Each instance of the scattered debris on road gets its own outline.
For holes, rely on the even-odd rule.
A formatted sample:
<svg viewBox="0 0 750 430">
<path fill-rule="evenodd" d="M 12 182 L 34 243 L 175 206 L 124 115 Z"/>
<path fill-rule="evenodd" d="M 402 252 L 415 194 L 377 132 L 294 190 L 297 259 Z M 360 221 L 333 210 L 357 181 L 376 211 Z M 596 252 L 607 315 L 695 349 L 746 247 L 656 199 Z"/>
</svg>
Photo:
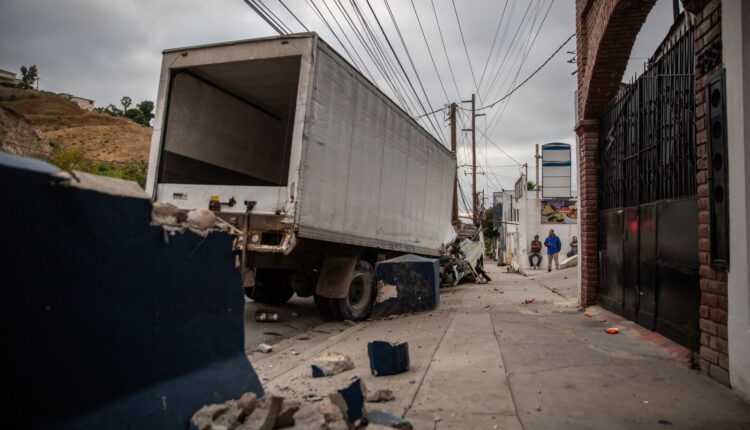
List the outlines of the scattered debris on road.
<svg viewBox="0 0 750 430">
<path fill-rule="evenodd" d="M 619 334 L 620 330 L 617 328 L 608 328 L 604 331 L 607 333 L 613 335 Z"/>
<path fill-rule="evenodd" d="M 354 364 L 350 357 L 337 352 L 330 351 L 325 354 L 314 359 L 311 365 L 313 378 L 328 376 L 332 376 L 348 370 L 354 369 Z"/>
<path fill-rule="evenodd" d="M 329 396 L 332 404 L 337 406 L 343 414 L 346 421 L 352 425 L 359 421 L 366 414 L 365 403 L 366 393 L 367 391 L 364 382 L 359 378 L 357 378 L 347 387 L 336 391 Z"/>
<path fill-rule="evenodd" d="M 382 341 L 372 341 L 368 343 L 368 353 L 371 372 L 375 376 L 395 375 L 409 370 L 410 364 L 408 342 L 398 343 L 393 343 Z"/>
<path fill-rule="evenodd" d="M 258 322 L 278 322 L 279 320 L 279 314 L 276 312 L 261 311 L 257 311 L 255 314 L 255 320 Z"/>
<path fill-rule="evenodd" d="M 366 402 L 373 403 L 386 402 L 396 399 L 391 389 L 380 389 L 368 394 L 366 398 Z"/>
<path fill-rule="evenodd" d="M 533 304 L 535 302 L 535 298 L 530 298 L 532 299 L 524 299 L 522 303 L 524 305 Z"/>
<path fill-rule="evenodd" d="M 256 350 L 262 353 L 268 353 L 272 352 L 273 348 L 272 346 L 265 343 L 260 343 L 256 349 Z"/>
<path fill-rule="evenodd" d="M 413 428 L 410 422 L 402 418 L 385 411 L 373 411 L 366 414 L 366 419 L 368 423 L 393 428 L 404 430 L 412 430 Z"/>
</svg>

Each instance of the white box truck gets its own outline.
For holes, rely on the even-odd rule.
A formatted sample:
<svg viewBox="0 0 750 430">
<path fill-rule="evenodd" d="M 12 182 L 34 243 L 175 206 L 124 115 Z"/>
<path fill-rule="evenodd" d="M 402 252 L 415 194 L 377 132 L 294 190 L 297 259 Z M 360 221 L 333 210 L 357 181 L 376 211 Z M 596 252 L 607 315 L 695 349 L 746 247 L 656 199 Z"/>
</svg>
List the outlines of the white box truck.
<svg viewBox="0 0 750 430">
<path fill-rule="evenodd" d="M 150 152 L 147 190 L 155 201 L 173 204 L 182 209 L 209 208 L 242 232 L 238 244 L 247 295 L 260 302 L 283 303 L 295 292 L 302 296 L 315 295 L 318 308 L 334 317 L 356 320 L 367 318 L 375 300 L 374 265 L 378 260 L 407 253 L 441 257 L 455 240 L 456 233 L 451 223 L 452 192 L 456 168 L 455 156 L 314 33 L 285 36 L 164 50 L 153 136 Z"/>
</svg>

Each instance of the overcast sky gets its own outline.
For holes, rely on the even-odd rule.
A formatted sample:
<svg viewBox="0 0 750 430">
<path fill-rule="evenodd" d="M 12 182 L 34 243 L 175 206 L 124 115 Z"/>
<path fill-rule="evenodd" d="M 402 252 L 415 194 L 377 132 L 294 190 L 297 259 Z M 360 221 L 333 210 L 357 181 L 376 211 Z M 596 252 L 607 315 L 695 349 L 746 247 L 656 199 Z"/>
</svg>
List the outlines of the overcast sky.
<svg viewBox="0 0 750 430">
<path fill-rule="evenodd" d="M 66 92 L 96 100 L 98 107 L 117 102 L 127 94 L 136 102 L 146 99 L 156 100 L 162 49 L 274 35 L 274 31 L 241 0 L 125 0 L 1 0 L 0 8 L 0 68 L 16 72 L 21 65 L 37 64 L 41 79 L 40 88 L 57 92 Z M 389 0 L 390 5 L 434 110 L 446 103 L 468 98 L 476 91 L 466 51 L 480 90 L 479 106 L 498 99 L 537 68 L 576 30 L 574 0 L 454 0 L 468 50 L 464 49 L 452 0 L 433 0 L 455 80 L 451 76 L 430 0 L 413 0 L 447 94 L 446 98 L 422 36 L 411 2 L 406 0 Z M 576 44 L 573 38 L 555 58 L 506 102 L 486 111 L 488 116 L 478 118 L 477 124 L 495 144 L 520 163 L 529 163 L 529 175 L 534 179 L 534 145 L 550 142 L 575 143 L 573 97 L 576 83 L 575 64 L 568 63 Z M 484 167 L 488 175 L 478 177 L 478 189 L 491 193 L 501 187 L 511 190 L 519 171 L 516 163 L 480 135 L 478 139 L 478 160 Z M 666 33 L 672 21 L 671 0 L 658 0 L 636 42 L 626 76 L 637 73 Z M 282 0 L 308 28 L 315 31 L 344 55 L 337 41 L 304 0 Z M 382 0 L 369 0 L 409 73 L 413 72 Z M 303 28 L 283 9 L 279 0 L 262 0 L 296 32 Z M 326 3 L 340 21 L 350 39 L 356 44 L 356 38 L 340 15 L 333 0 L 313 0 L 327 15 Z M 469 139 L 460 144 L 459 165 L 469 161 Z M 390 92 L 361 48 L 360 52 L 381 87 Z M 434 116 L 448 138 L 449 132 L 441 113 Z M 489 56 L 501 16 L 503 20 L 493 54 Z M 364 12 L 369 13 L 366 0 L 357 0 Z M 461 175 L 465 190 L 469 190 L 468 176 Z M 417 91 L 422 93 L 412 75 Z"/>
</svg>

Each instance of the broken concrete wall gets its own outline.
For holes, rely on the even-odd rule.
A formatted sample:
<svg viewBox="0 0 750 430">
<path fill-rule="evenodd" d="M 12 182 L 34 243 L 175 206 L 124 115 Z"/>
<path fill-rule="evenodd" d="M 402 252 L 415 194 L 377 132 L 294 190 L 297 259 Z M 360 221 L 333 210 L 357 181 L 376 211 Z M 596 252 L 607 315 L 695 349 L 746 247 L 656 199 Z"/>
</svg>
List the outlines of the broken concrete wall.
<svg viewBox="0 0 750 430">
<path fill-rule="evenodd" d="M 6 359 L 3 378 L 6 391 L 12 393 L 6 406 L 11 411 L 9 427 L 44 428 L 186 428 L 193 412 L 205 404 L 224 401 L 251 390 L 261 396 L 262 389 L 251 365 L 244 354 L 243 312 L 244 302 L 241 280 L 231 250 L 232 237 L 217 231 L 202 237 L 190 232 L 167 237 L 160 227 L 149 226 L 151 207 L 149 199 L 106 194 L 90 189 L 74 188 L 52 165 L 0 153 L 0 182 L 3 188 L 4 209 L 0 213 L 0 223 L 5 226 L 0 244 L 4 309 L 2 317 Z"/>
<path fill-rule="evenodd" d="M 376 317 L 435 309 L 439 304 L 439 295 L 440 281 L 438 260 L 408 254 L 392 259 L 383 261 L 377 264 L 376 268 L 377 280 L 377 294 L 372 316 Z"/>
</svg>

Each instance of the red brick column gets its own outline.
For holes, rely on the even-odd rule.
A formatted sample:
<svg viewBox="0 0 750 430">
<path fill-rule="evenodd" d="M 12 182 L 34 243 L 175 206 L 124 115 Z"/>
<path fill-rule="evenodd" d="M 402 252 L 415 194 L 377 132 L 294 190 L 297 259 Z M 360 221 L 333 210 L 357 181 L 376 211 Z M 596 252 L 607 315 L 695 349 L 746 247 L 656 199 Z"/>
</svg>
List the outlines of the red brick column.
<svg viewBox="0 0 750 430">
<path fill-rule="evenodd" d="M 714 0 L 702 5 L 702 9 L 695 14 L 696 102 L 696 135 L 698 212 L 698 246 L 701 304 L 699 309 L 700 347 L 700 357 L 701 371 L 729 386 L 729 364 L 727 350 L 727 273 L 712 269 L 710 250 L 710 214 L 709 209 L 710 199 L 709 172 L 707 140 L 708 136 L 708 121 L 706 117 L 707 103 L 705 99 L 705 83 L 708 78 L 721 70 L 722 62 L 714 53 L 721 52 L 721 4 L 719 0 Z"/>
<path fill-rule="evenodd" d="M 583 120 L 575 128 L 578 137 L 579 173 L 579 207 L 578 216 L 580 235 L 580 243 L 579 262 L 581 266 L 581 283 L 580 302 L 581 306 L 589 306 L 597 303 L 598 295 L 599 271 L 597 236 L 598 200 L 598 158 L 599 132 L 597 120 Z"/>
</svg>

